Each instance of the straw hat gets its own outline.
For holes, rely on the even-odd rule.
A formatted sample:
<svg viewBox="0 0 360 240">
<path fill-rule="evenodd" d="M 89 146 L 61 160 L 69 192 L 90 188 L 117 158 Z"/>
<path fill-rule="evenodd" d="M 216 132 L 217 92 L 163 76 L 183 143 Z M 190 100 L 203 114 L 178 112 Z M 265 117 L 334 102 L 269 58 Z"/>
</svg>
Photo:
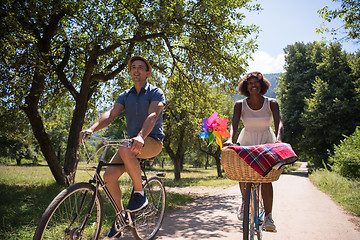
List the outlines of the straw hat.
<svg viewBox="0 0 360 240">
<path fill-rule="evenodd" d="M 139 60 L 140 60 L 146 63 L 146 64 L 148 68 L 148 70 L 150 73 L 151 75 L 152 69 L 152 68 L 150 64 L 144 57 L 138 55 L 134 55 L 136 56 L 133 56 L 129 59 L 128 64 L 128 69 L 130 72 L 131 66 L 131 65 L 134 61 Z"/>
</svg>

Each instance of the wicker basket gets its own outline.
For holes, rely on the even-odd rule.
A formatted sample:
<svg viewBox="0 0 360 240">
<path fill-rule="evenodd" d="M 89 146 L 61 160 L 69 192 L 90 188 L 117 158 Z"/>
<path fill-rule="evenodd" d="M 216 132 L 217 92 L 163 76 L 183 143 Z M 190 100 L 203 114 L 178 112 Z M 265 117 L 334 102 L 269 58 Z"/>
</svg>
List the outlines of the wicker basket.
<svg viewBox="0 0 360 240">
<path fill-rule="evenodd" d="M 238 155 L 234 150 L 224 148 L 221 152 L 221 163 L 228 178 L 235 181 L 242 182 L 266 183 L 269 183 L 278 180 L 281 174 L 283 168 L 282 166 L 279 170 L 273 169 L 264 177 L 262 176 L 253 169 L 242 159 Z"/>
</svg>

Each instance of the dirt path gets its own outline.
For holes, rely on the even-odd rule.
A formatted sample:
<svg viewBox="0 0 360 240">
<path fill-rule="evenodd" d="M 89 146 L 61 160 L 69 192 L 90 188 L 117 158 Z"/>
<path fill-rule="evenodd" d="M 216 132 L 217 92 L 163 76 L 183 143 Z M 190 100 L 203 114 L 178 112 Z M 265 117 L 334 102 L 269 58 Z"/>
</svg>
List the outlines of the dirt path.
<svg viewBox="0 0 360 240">
<path fill-rule="evenodd" d="M 276 233 L 264 232 L 264 240 L 284 239 L 299 240 L 309 239 L 312 240 L 321 240 L 325 239 L 330 240 L 351 240 L 360 239 L 360 218 L 347 214 L 325 194 L 315 188 L 308 179 L 305 164 L 299 170 L 291 174 L 283 174 L 278 181 L 274 183 L 274 201 L 273 216 L 278 232 Z M 197 188 L 193 191 L 207 195 L 200 198 L 191 204 L 176 209 L 167 213 L 156 239 L 174 239 L 178 240 L 197 239 L 242 239 L 242 235 L 240 231 L 240 223 L 236 217 L 236 211 L 240 202 L 239 189 L 237 185 L 226 188 Z M 188 191 L 191 189 L 180 189 L 183 191 Z"/>
</svg>

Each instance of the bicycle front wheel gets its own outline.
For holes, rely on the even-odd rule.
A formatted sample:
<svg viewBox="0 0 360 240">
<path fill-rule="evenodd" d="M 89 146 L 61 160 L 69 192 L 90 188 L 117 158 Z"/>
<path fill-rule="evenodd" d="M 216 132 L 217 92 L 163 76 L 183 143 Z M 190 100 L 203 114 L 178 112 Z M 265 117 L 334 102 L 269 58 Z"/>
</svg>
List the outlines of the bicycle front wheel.
<svg viewBox="0 0 360 240">
<path fill-rule="evenodd" d="M 98 191 L 95 196 L 95 186 L 89 183 L 77 183 L 67 188 L 58 194 L 53 200 L 43 214 L 35 231 L 34 240 L 49 239 L 97 239 L 101 230 L 102 218 L 102 208 L 103 210 L 102 200 Z"/>
<path fill-rule="evenodd" d="M 164 186 L 161 180 L 155 176 L 151 176 L 148 180 L 143 182 L 143 188 L 146 195 L 148 199 L 148 205 L 143 209 L 135 213 L 133 217 L 134 224 L 134 228 L 132 229 L 132 233 L 135 239 L 140 240 L 148 240 L 153 239 L 160 228 L 164 217 L 166 204 L 166 194 Z"/>
<path fill-rule="evenodd" d="M 260 193 L 260 188 L 256 188 L 254 184 L 252 183 L 246 183 L 245 195 L 244 206 L 243 229 L 243 240 L 254 240 L 255 236 L 259 240 L 263 239 L 262 238 L 261 219 L 258 215 L 260 214 L 259 209 L 263 207 L 258 205 L 263 203 L 258 199 L 261 198 Z"/>
</svg>

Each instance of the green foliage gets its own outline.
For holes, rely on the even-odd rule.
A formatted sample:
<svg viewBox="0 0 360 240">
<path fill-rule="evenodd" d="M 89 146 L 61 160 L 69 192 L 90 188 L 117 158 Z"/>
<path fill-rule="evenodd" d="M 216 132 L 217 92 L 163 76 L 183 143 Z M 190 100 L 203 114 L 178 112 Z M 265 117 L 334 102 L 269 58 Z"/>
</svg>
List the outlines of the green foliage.
<svg viewBox="0 0 360 240">
<path fill-rule="evenodd" d="M 17 109 L 12 108 L 8 109 L 0 105 L 0 123 L 2 127 L 0 129 L 0 163 L 12 164 L 16 161 L 18 165 L 22 164 L 22 159 L 29 159 L 34 164 L 36 164 L 42 156 L 38 145 L 31 132 L 30 127 L 26 124 L 25 117 L 23 113 Z"/>
<path fill-rule="evenodd" d="M 24 110 L 29 120 L 43 153 L 58 182 L 64 182 L 63 169 L 68 180 L 73 181 L 77 163 L 78 135 L 84 124 L 89 125 L 97 114 L 114 102 L 114 97 L 129 85 L 126 63 L 131 55 L 138 54 L 145 56 L 153 66 L 154 72 L 153 78 L 160 85 L 175 72 L 188 80 L 182 86 L 184 91 L 193 92 L 193 87 L 199 79 L 214 86 L 219 86 L 226 91 L 234 88 L 246 66 L 245 61 L 254 50 L 256 46 L 251 34 L 258 31 L 256 26 L 243 24 L 244 15 L 240 10 L 258 11 L 259 5 L 250 5 L 250 1 L 233 0 L 229 1 L 210 0 L 206 1 L 170 0 L 161 1 L 115 0 L 76 1 L 30 0 L 22 1 L 8 0 L 1 6 L 0 71 L 3 83 L 0 87 L 1 104 L 7 109 L 14 108 Z M 67 139 L 65 158 L 55 152 L 65 151 L 64 139 Z M 60 165 L 64 158 L 64 170 Z M 177 125 L 176 121 L 167 125 Z"/>
<path fill-rule="evenodd" d="M 300 43 L 295 43 L 294 45 L 290 45 L 285 48 L 286 57 L 285 58 L 285 70 L 287 71 L 278 78 L 276 94 L 280 103 L 282 118 L 284 125 L 284 134 L 283 141 L 290 143 L 298 154 L 301 154 L 303 149 L 300 145 L 300 141 L 303 136 L 304 128 L 300 123 L 300 119 L 305 107 L 305 98 L 310 98 L 312 91 L 312 84 L 316 76 L 320 74 L 316 67 L 321 61 L 321 56 L 324 48 L 325 48 L 324 44 L 315 42 L 306 44 Z"/>
<path fill-rule="evenodd" d="M 286 68 L 287 72 L 279 79 L 278 86 L 278 93 L 281 103 L 281 107 L 284 125 L 284 141 L 291 143 L 300 157 L 312 161 L 313 167 L 323 167 L 322 161 L 327 162 L 328 156 L 328 152 L 332 153 L 334 144 L 338 144 L 344 135 L 350 135 L 360 122 L 360 117 L 358 113 L 360 109 L 359 98 L 357 92 L 359 79 L 358 62 L 358 55 L 348 54 L 342 51 L 340 44 L 331 44 L 328 46 L 314 42 L 307 44 L 299 43 L 287 47 Z"/>
<path fill-rule="evenodd" d="M 327 6 L 326 6 L 318 11 L 319 14 L 325 21 L 330 22 L 339 17 L 344 23 L 345 30 L 347 31 L 347 38 L 354 39 L 360 39 L 360 9 L 359 4 L 360 4 L 359 0 L 332 0 L 335 2 L 341 2 L 341 7 L 338 9 L 332 10 Z M 330 29 L 326 28 L 326 24 L 322 24 L 324 25 L 318 29 L 319 32 L 330 31 L 334 34 L 338 34 L 339 29 Z"/>
<path fill-rule="evenodd" d="M 358 126 L 355 131 L 352 135 L 348 136 L 343 140 L 335 147 L 334 154 L 330 156 L 329 161 L 332 165 L 331 169 L 334 171 L 347 178 L 360 179 L 360 151 L 359 153 L 360 145 L 360 127 Z"/>
<path fill-rule="evenodd" d="M 344 134 L 347 135 L 351 134 L 360 122 L 360 116 L 356 113 L 360 110 L 355 90 L 354 79 L 348 60 L 346 53 L 341 51 L 340 45 L 331 45 L 322 53 L 323 60 L 317 67 L 320 73 L 320 77 L 316 77 L 312 87 L 313 91 L 311 97 L 306 99 L 306 105 L 305 110 L 301 118 L 301 123 L 305 129 L 304 134 L 306 140 L 302 141 L 302 145 L 306 150 L 307 154 L 318 160 L 322 159 L 327 163 L 327 151 L 333 152 L 333 145 L 338 143 L 342 139 Z"/>
<path fill-rule="evenodd" d="M 309 177 L 309 178 L 314 185 L 324 192 L 329 195 L 337 202 L 341 205 L 347 210 L 359 216 L 360 216 L 360 204 L 359 206 L 360 198 L 360 182 L 355 180 L 350 180 L 342 176 L 335 172 L 331 172 L 325 169 L 321 169 L 313 172 Z"/>
<path fill-rule="evenodd" d="M 201 131 L 202 118 L 208 118 L 215 111 L 219 113 L 219 117 L 229 117 L 229 112 L 233 105 L 227 97 L 225 89 L 207 82 L 206 77 L 199 77 L 195 81 L 184 76 L 181 72 L 175 71 L 171 78 L 167 79 L 164 87 L 167 102 L 164 113 L 164 124 L 165 136 L 164 145 L 167 152 L 174 162 L 179 167 L 175 169 L 175 178 L 180 178 L 180 172 L 185 161 L 190 164 L 198 166 L 202 164 L 205 165 L 205 158 L 197 156 L 204 153 L 200 151 L 201 146 L 206 147 L 207 143 L 198 136 Z"/>
</svg>

